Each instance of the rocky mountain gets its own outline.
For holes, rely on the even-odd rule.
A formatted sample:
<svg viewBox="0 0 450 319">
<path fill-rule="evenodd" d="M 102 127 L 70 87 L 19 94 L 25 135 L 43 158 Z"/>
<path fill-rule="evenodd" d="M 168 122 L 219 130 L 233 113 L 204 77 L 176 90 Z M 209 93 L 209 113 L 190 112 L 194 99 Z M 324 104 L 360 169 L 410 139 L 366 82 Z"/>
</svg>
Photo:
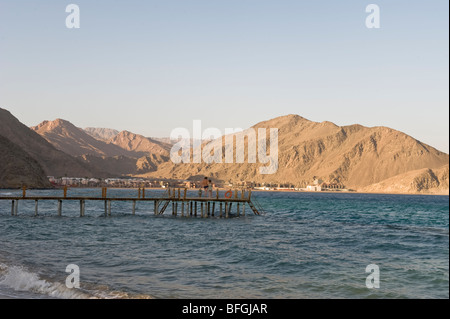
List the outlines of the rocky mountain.
<svg viewBox="0 0 450 319">
<path fill-rule="evenodd" d="M 19 148 L 14 151 L 19 155 L 21 149 L 42 168 L 46 175 L 95 176 L 99 177 L 128 175 L 154 178 L 193 179 L 199 176 L 209 176 L 218 181 L 288 184 L 303 188 L 317 178 L 330 182 L 338 182 L 352 189 L 370 192 L 378 192 L 384 189 L 394 192 L 421 193 L 448 193 L 448 173 L 449 155 L 421 142 L 402 132 L 386 127 L 367 127 L 360 125 L 339 126 L 329 122 L 314 122 L 297 115 L 288 115 L 259 123 L 246 131 L 234 135 L 244 137 L 244 144 L 233 143 L 233 156 L 242 151 L 245 155 L 243 162 L 226 163 L 224 158 L 226 153 L 225 142 L 230 136 L 203 142 L 203 152 L 212 156 L 214 149 L 222 151 L 221 163 L 173 163 L 170 159 L 170 151 L 173 145 L 162 139 L 157 140 L 127 131 L 98 133 L 103 139 L 110 133 L 114 136 L 106 142 L 95 138 L 65 120 L 45 121 L 31 130 L 23 125 L 6 110 L 0 109 L 0 134 Z M 259 157 L 255 164 L 248 161 L 249 132 L 257 132 L 259 128 L 267 130 L 265 144 L 268 155 L 271 143 L 268 132 L 272 128 L 278 129 L 278 169 L 272 174 L 261 174 L 260 168 L 266 166 Z M 259 150 L 263 144 L 254 146 Z M 37 172 L 39 167 L 32 167 Z M 66 152 L 76 157 L 69 156 Z"/>
<path fill-rule="evenodd" d="M 77 157 L 93 166 L 102 168 L 111 177 L 118 177 L 122 175 L 133 176 L 133 175 L 149 173 L 157 170 L 158 166 L 162 163 L 166 162 L 169 158 L 165 157 L 161 157 L 160 155 L 154 155 L 144 156 L 137 158 L 133 158 L 126 156 L 101 157 L 92 155 L 82 155 L 82 156 Z"/>
<path fill-rule="evenodd" d="M 103 170 L 110 176 L 130 175 L 148 173 L 156 170 L 159 164 L 166 162 L 169 158 L 169 145 L 162 142 L 153 140 L 140 135 L 125 131 L 114 134 L 112 139 L 105 141 L 95 138 L 86 131 L 77 127 L 68 121 L 62 119 L 58 119 L 53 121 L 45 121 L 31 128 L 58 149 L 93 167 Z M 118 132 L 109 129 L 94 129 L 89 131 L 104 136 Z"/>
<path fill-rule="evenodd" d="M 11 142 L 16 145 L 24 151 L 40 165 L 44 171 L 46 175 L 57 176 L 76 176 L 99 177 L 106 176 L 104 172 L 78 160 L 71 156 L 57 149 L 37 133 L 23 124 L 8 111 L 4 109 L 0 108 L 0 134 Z"/>
<path fill-rule="evenodd" d="M 173 139 L 172 141 L 170 137 L 147 137 L 151 140 L 152 140 L 163 143 L 164 144 L 169 145 L 171 146 L 175 144 L 175 142 Z"/>
<path fill-rule="evenodd" d="M 75 156 L 86 155 L 86 154 L 98 156 L 132 156 L 135 155 L 115 145 L 104 142 L 93 137 L 84 130 L 77 127 L 68 121 L 60 119 L 57 119 L 53 121 L 45 121 L 36 126 L 30 128 L 38 133 L 54 146 L 58 149 L 70 155 Z"/>
<path fill-rule="evenodd" d="M 118 130 L 107 128 L 97 128 L 89 127 L 84 129 L 85 132 L 91 136 L 99 140 L 106 142 L 115 137 L 119 132 Z"/>
<path fill-rule="evenodd" d="M 29 188 L 41 188 L 52 187 L 43 169 L 39 163 L 26 152 L 18 146 L 4 137 L 0 135 L 0 188 L 20 188 L 25 185 Z"/>
<path fill-rule="evenodd" d="M 449 164 L 437 169 L 432 169 L 426 168 L 407 172 L 387 179 L 360 189 L 361 192 L 380 193 L 404 193 L 408 194 L 412 193 L 433 194 L 441 194 L 449 195 Z"/>
<path fill-rule="evenodd" d="M 109 141 L 110 143 L 118 146 L 123 149 L 141 155 L 139 156 L 155 155 L 164 156 L 168 158 L 171 146 L 169 144 L 151 139 L 138 134 L 133 133 L 128 131 L 122 131 Z"/>
<path fill-rule="evenodd" d="M 317 177 L 326 181 L 343 183 L 348 188 L 359 189 L 406 172 L 423 169 L 437 169 L 449 163 L 449 156 L 401 132 L 385 127 L 365 127 L 360 125 L 338 126 L 330 122 L 314 122 L 297 115 L 288 115 L 259 123 L 253 127 L 256 131 L 259 128 L 278 128 L 278 171 L 274 174 L 264 175 L 259 173 L 259 168 L 264 165 L 260 163 L 251 164 L 246 161 L 241 164 L 215 164 L 188 164 L 168 162 L 160 165 L 157 171 L 144 175 L 159 177 L 167 176 L 186 179 L 192 176 L 203 175 L 226 181 L 251 181 L 259 183 L 288 183 L 303 187 Z M 224 145 L 225 137 L 213 142 Z M 246 151 L 248 146 L 247 140 L 244 146 Z M 267 137 L 267 150 L 270 143 Z M 236 144 L 234 144 L 234 153 L 236 153 Z"/>
</svg>

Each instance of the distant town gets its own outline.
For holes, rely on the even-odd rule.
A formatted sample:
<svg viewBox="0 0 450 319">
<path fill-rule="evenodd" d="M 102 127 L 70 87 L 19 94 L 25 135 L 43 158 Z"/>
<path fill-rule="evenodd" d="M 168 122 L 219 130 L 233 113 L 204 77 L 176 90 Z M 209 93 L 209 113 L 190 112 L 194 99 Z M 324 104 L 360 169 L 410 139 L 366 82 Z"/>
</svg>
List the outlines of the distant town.
<svg viewBox="0 0 450 319">
<path fill-rule="evenodd" d="M 60 177 L 48 176 L 50 183 L 56 187 L 62 187 L 66 186 L 70 187 L 91 188 L 101 187 L 122 188 L 183 188 L 194 189 L 200 187 L 200 181 L 185 180 L 177 179 L 156 179 L 134 178 L 106 178 L 102 179 L 98 178 L 76 177 Z M 341 183 L 331 182 L 327 182 L 317 178 L 307 185 L 298 186 L 290 184 L 271 183 L 239 182 L 213 182 L 213 188 L 232 188 L 262 190 L 281 190 L 304 191 L 314 192 L 329 191 L 353 191 L 347 188 Z"/>
</svg>

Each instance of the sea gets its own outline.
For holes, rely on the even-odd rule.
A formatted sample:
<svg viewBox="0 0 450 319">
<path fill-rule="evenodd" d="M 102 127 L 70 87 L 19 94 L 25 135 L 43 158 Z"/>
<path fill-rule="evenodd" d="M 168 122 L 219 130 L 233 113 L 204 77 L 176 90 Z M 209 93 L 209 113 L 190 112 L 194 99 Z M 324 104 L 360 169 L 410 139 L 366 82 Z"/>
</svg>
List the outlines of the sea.
<svg viewBox="0 0 450 319">
<path fill-rule="evenodd" d="M 214 218 L 172 216 L 170 206 L 163 216 L 154 216 L 153 202 L 138 202 L 133 216 L 131 202 L 112 202 L 111 216 L 104 216 L 104 202 L 86 201 L 85 217 L 80 217 L 79 201 L 63 202 L 62 216 L 57 217 L 57 201 L 40 201 L 38 209 L 38 216 L 34 216 L 35 201 L 20 201 L 17 216 L 11 216 L 11 201 L 0 200 L 0 298 L 39 299 L 116 299 L 261 299 L 449 299 L 449 197 L 429 195 L 392 195 L 380 194 L 285 192 L 252 192 L 252 198 L 262 209 L 260 215 L 255 215 L 249 207 L 238 216 L 234 206 L 230 218 L 220 218 L 217 206 Z M 138 197 L 138 191 L 134 189 L 108 189 L 108 196 L 123 197 Z M 69 189 L 68 196 L 101 196 L 101 189 Z M 62 196 L 62 190 L 29 190 L 27 196 Z M 22 190 L 0 190 L 0 197 L 22 196 Z M 164 196 L 165 190 L 148 190 L 145 196 Z M 198 196 L 195 192 L 188 191 L 188 196 Z"/>
</svg>

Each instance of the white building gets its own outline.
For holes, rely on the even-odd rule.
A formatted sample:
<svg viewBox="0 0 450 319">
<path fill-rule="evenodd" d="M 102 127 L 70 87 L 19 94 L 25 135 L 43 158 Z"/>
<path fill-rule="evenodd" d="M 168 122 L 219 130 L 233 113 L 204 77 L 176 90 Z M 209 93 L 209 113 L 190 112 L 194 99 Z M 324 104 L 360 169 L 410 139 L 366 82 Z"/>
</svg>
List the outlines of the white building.
<svg viewBox="0 0 450 319">
<path fill-rule="evenodd" d="M 322 191 L 322 189 L 320 185 L 308 185 L 306 189 L 308 190 L 306 191 L 311 191 L 318 192 Z"/>
</svg>

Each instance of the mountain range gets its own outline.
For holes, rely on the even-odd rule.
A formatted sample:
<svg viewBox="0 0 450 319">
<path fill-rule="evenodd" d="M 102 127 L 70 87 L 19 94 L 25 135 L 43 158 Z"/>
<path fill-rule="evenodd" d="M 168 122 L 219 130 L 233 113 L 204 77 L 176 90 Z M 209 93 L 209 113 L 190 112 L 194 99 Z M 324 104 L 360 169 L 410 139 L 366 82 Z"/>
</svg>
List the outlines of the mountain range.
<svg viewBox="0 0 450 319">
<path fill-rule="evenodd" d="M 0 134 L 3 138 L 0 144 L 2 151 L 8 149 L 8 155 L 2 156 L 2 166 L 0 172 L 0 187 L 14 184 L 14 179 L 9 178 L 12 182 L 6 185 L 2 174 L 8 171 L 6 164 L 17 158 L 15 165 L 19 167 L 27 163 L 28 171 L 22 176 L 30 176 L 30 170 L 37 173 L 35 185 L 44 187 L 45 181 L 41 175 L 90 177 L 134 176 L 151 178 L 194 179 L 208 175 L 216 181 L 229 182 L 239 182 L 243 181 L 259 183 L 286 184 L 304 187 L 315 179 L 344 184 L 347 188 L 369 192 L 431 193 L 448 194 L 448 155 L 401 132 L 387 127 L 367 127 L 360 125 L 338 126 L 331 122 L 314 122 L 297 115 L 283 116 L 255 124 L 252 128 L 278 128 L 278 169 L 275 174 L 263 175 L 259 173 L 260 163 L 223 164 L 191 163 L 174 164 L 170 159 L 170 150 L 174 142 L 167 138 L 150 138 L 127 131 L 102 128 L 79 128 L 66 120 L 45 121 L 31 128 L 26 127 L 7 111 L 0 108 Z M 223 143 L 224 137 L 212 141 L 210 145 Z M 247 150 L 248 138 L 242 146 Z M 15 184 L 26 183 L 18 178 Z M 234 143 L 234 151 L 239 146 Z"/>
<path fill-rule="evenodd" d="M 422 169 L 440 169 L 449 163 L 448 155 L 401 132 L 387 127 L 365 127 L 361 125 L 338 126 L 330 122 L 314 122 L 297 115 L 287 115 L 256 124 L 253 128 L 278 128 L 278 140 L 279 166 L 276 174 L 266 175 L 260 174 L 258 168 L 263 164 L 174 164 L 168 161 L 159 166 L 157 171 L 141 175 L 145 177 L 160 177 L 170 175 L 177 178 L 184 179 L 197 175 L 204 175 L 227 181 L 252 181 L 260 183 L 291 184 L 300 187 L 305 187 L 317 177 L 326 181 L 344 184 L 346 187 L 359 190 L 395 176 Z M 435 192 L 448 192 L 448 184 L 444 182 Z M 408 192 L 427 192 L 426 188 L 414 188 Z M 402 183 L 410 183 L 404 179 Z M 246 149 L 248 144 L 243 144 Z M 444 173 L 443 179 L 447 178 Z"/>
</svg>

